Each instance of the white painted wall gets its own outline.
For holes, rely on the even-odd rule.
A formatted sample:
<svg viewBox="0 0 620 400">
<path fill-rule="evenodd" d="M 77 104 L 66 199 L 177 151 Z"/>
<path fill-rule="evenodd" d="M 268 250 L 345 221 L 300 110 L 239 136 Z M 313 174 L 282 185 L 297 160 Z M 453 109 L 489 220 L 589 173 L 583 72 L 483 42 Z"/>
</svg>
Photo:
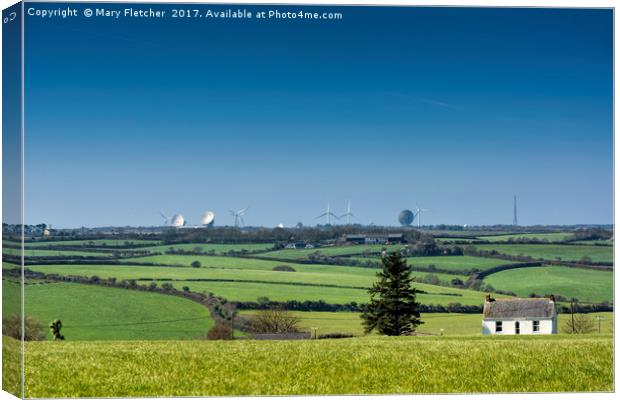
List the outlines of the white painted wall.
<svg viewBox="0 0 620 400">
<path fill-rule="evenodd" d="M 482 320 L 482 334 L 485 335 L 495 334 L 514 335 L 515 333 L 516 322 L 518 321 L 520 326 L 520 334 L 557 334 L 557 319 L 555 318 L 538 319 L 499 319 L 496 321 L 502 321 L 502 332 L 495 332 L 496 320 Z M 540 332 L 533 332 L 533 321 L 536 320 L 540 321 Z"/>
</svg>

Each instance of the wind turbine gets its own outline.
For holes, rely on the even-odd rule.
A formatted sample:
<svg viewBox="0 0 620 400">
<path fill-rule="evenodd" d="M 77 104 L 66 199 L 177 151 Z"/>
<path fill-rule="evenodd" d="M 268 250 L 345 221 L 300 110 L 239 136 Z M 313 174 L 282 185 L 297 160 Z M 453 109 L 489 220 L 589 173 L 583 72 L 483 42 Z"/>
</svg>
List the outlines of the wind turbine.
<svg viewBox="0 0 620 400">
<path fill-rule="evenodd" d="M 326 217 L 326 221 L 327 225 L 331 225 L 331 217 L 333 217 L 337 219 L 339 219 L 339 217 L 330 211 L 330 205 L 328 202 L 327 207 L 326 212 L 325 212 L 315 218 L 318 219 L 324 217 Z"/>
<path fill-rule="evenodd" d="M 421 216 L 423 212 L 427 212 L 431 210 L 426 209 L 422 209 L 418 206 L 416 206 L 416 211 L 414 215 L 414 218 L 417 218 L 418 229 L 419 228 L 421 227 Z"/>
<path fill-rule="evenodd" d="M 164 226 L 169 226 L 170 224 L 170 218 L 165 216 L 161 211 L 160 214 L 161 216 L 164 220 Z"/>
<path fill-rule="evenodd" d="M 339 217 L 341 218 L 346 217 L 347 219 L 347 225 L 350 225 L 351 223 L 351 217 L 357 218 L 351 211 L 351 201 L 349 200 L 347 204 L 347 212 Z"/>
<path fill-rule="evenodd" d="M 239 227 L 241 222 L 241 226 L 244 226 L 245 224 L 243 217 L 247 211 L 248 207 L 245 208 L 237 211 L 230 210 L 230 214 L 234 217 L 234 225 L 235 227 Z"/>
</svg>

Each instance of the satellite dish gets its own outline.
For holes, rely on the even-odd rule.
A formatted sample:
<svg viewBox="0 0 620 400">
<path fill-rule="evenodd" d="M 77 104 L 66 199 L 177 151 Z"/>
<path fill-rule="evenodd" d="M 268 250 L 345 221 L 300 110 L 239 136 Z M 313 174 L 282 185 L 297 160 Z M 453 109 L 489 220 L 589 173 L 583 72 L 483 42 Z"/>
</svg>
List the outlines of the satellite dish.
<svg viewBox="0 0 620 400">
<path fill-rule="evenodd" d="M 212 211 L 208 211 L 204 213 L 201 218 L 201 224 L 205 226 L 212 226 L 214 222 L 215 215 Z"/>
<path fill-rule="evenodd" d="M 403 226 L 410 226 L 412 223 L 415 217 L 414 213 L 410 210 L 406 209 L 402 211 L 401 211 L 398 217 L 398 220 L 402 227 Z"/>
<path fill-rule="evenodd" d="M 182 214 L 177 214 L 173 216 L 170 223 L 172 227 L 181 227 L 185 225 L 185 220 Z"/>
</svg>

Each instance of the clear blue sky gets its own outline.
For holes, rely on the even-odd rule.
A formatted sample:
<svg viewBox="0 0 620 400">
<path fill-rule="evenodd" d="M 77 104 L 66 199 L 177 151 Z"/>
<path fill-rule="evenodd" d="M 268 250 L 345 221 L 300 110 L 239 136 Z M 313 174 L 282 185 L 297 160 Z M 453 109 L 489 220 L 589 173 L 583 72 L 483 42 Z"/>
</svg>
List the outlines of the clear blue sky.
<svg viewBox="0 0 620 400">
<path fill-rule="evenodd" d="M 59 227 L 160 224 L 159 213 L 183 213 L 191 224 L 206 210 L 214 210 L 217 224 L 232 224 L 228 209 L 250 206 L 246 219 L 249 225 L 312 224 L 330 201 L 337 214 L 343 214 L 348 199 L 361 223 L 396 224 L 399 210 L 419 206 L 432 210 L 424 216 L 423 223 L 472 224 L 512 223 L 512 194 L 519 195 L 520 224 L 612 223 L 612 11 L 594 10 L 339 7 L 345 18 L 340 21 L 283 21 L 172 19 L 42 19 L 26 16 L 26 222 L 47 222 Z M 253 11 L 270 7 L 245 7 Z"/>
</svg>

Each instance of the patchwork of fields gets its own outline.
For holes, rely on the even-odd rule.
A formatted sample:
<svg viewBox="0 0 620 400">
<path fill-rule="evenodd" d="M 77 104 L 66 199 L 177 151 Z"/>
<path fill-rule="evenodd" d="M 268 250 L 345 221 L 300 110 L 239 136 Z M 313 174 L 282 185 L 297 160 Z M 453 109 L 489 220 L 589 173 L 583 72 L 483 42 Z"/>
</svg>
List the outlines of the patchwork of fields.
<svg viewBox="0 0 620 400">
<path fill-rule="evenodd" d="M 61 319 L 67 342 L 26 342 L 27 397 L 245 395 L 514 392 L 527 391 L 612 391 L 613 312 L 590 314 L 602 331 L 581 337 L 563 334 L 552 337 L 481 337 L 481 314 L 423 313 L 417 337 L 386 338 L 375 335 L 364 336 L 359 312 L 292 311 L 301 330 L 355 335 L 350 339 L 303 341 L 265 341 L 241 340 L 225 343 L 202 340 L 221 317 L 211 313 L 203 304 L 171 293 L 29 278 L 24 288 L 26 313 L 47 325 L 52 319 Z M 274 243 L 234 244 L 195 243 L 167 244 L 157 241 L 103 239 L 25 243 L 31 271 L 64 276 L 82 276 L 94 281 L 110 279 L 159 288 L 167 284 L 181 292 L 220 296 L 231 302 L 277 301 L 324 302 L 331 306 L 369 302 L 368 289 L 376 279 L 382 251 L 401 251 L 404 245 L 358 245 L 274 250 Z M 427 306 L 481 306 L 487 287 L 523 296 L 548 294 L 577 298 L 583 303 L 613 302 L 613 272 L 610 266 L 573 268 L 557 265 L 499 270 L 494 268 L 513 263 L 508 257 L 449 255 L 406 257 L 417 280 L 418 301 Z M 568 233 L 506 235 L 473 237 L 475 249 L 547 260 L 557 264 L 558 260 L 608 263 L 613 260 L 613 246 L 511 243 L 510 239 L 564 240 Z M 5 355 L 3 386 L 17 389 L 18 358 L 14 339 L 3 337 Z M 3 278 L 3 314 L 18 313 L 20 288 L 14 277 Z M 487 379 L 479 371 L 484 368 L 506 377 L 500 381 Z M 242 322 L 258 311 L 239 311 Z M 3 248 L 4 254 L 18 256 L 19 249 Z M 560 328 L 571 316 L 559 314 Z M 469 281 L 477 278 L 479 290 L 472 290 Z M 476 271 L 494 272 L 479 279 Z M 2 270 L 18 268 L 5 262 Z M 507 243 L 478 244 L 481 240 Z"/>
</svg>

